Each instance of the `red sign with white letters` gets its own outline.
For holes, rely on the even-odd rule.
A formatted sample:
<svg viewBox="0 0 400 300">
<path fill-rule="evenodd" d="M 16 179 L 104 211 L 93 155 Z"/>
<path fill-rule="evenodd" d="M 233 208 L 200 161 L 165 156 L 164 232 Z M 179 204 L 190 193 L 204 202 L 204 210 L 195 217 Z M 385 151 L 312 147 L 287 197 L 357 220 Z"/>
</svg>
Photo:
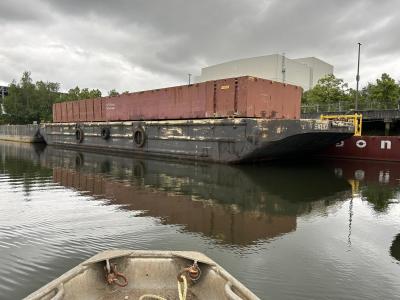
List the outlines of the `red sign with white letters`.
<svg viewBox="0 0 400 300">
<path fill-rule="evenodd" d="M 354 136 L 331 146 L 322 153 L 323 156 L 343 158 L 370 159 L 373 160 L 400 161 L 400 136 Z"/>
</svg>

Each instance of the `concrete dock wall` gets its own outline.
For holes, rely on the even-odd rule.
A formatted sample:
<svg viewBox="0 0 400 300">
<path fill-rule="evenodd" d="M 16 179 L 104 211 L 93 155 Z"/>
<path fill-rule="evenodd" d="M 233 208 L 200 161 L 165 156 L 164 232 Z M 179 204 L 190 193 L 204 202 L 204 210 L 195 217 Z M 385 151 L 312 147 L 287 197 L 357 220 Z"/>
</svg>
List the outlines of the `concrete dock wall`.
<svg viewBox="0 0 400 300">
<path fill-rule="evenodd" d="M 4 140 L 21 142 L 36 143 L 44 142 L 39 130 L 39 125 L 34 125 L 28 124 L 30 125 L 0 125 L 0 140 Z"/>
</svg>

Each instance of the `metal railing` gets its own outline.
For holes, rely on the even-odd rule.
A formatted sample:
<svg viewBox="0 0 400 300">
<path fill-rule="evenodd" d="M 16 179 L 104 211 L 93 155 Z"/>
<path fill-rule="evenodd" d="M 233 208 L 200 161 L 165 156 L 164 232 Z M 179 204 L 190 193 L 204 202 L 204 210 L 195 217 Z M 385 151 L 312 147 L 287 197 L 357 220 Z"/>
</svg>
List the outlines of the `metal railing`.
<svg viewBox="0 0 400 300">
<path fill-rule="evenodd" d="M 340 112 L 347 112 L 354 111 L 354 102 L 337 102 L 339 103 L 323 104 L 306 104 L 301 106 L 301 113 L 305 114 L 309 113 Z M 383 103 L 379 101 L 371 101 L 364 103 L 358 103 L 358 111 L 377 110 L 400 110 L 400 103 L 393 104 L 389 104 Z"/>
</svg>

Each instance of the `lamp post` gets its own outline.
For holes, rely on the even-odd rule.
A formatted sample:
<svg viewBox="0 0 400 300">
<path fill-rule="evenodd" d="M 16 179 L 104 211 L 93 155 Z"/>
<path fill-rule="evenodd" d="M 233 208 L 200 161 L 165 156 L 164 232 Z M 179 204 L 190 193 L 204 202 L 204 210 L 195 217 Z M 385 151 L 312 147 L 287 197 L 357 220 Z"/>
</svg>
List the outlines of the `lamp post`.
<svg viewBox="0 0 400 300">
<path fill-rule="evenodd" d="M 358 46 L 358 62 L 357 67 L 356 84 L 356 91 L 355 108 L 356 112 L 358 109 L 358 105 L 359 87 L 359 83 L 360 77 L 359 73 L 360 59 L 360 52 L 361 44 L 359 41 Z"/>
</svg>

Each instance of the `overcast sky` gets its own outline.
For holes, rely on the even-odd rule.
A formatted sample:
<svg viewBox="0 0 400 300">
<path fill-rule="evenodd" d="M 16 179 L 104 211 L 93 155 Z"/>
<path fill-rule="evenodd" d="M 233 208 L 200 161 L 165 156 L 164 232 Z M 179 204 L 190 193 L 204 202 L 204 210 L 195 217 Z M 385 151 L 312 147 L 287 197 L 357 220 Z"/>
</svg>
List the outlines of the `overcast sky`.
<svg viewBox="0 0 400 300">
<path fill-rule="evenodd" d="M 386 72 L 399 81 L 400 77 L 400 17 L 400 1 L 380 0 L 351 1 L 345 0 L 293 0 L 289 1 L 269 0 L 262 1 L 248 0 L 244 1 L 226 0 L 144 0 L 140 1 L 128 0 L 101 1 L 97 0 L 0 0 L 0 84 L 7 84 L 13 79 L 19 79 L 24 70 L 30 70 L 34 80 L 54 81 L 60 83 L 63 91 L 77 85 L 81 87 L 99 88 L 104 92 L 114 88 L 120 91 L 133 91 L 187 83 L 187 73 L 199 74 L 202 67 L 234 59 L 283 52 L 290 58 L 314 56 L 334 65 L 336 76 L 343 78 L 353 87 L 355 82 L 357 51 L 357 41 L 363 42 L 361 60 L 361 86 Z"/>
</svg>

